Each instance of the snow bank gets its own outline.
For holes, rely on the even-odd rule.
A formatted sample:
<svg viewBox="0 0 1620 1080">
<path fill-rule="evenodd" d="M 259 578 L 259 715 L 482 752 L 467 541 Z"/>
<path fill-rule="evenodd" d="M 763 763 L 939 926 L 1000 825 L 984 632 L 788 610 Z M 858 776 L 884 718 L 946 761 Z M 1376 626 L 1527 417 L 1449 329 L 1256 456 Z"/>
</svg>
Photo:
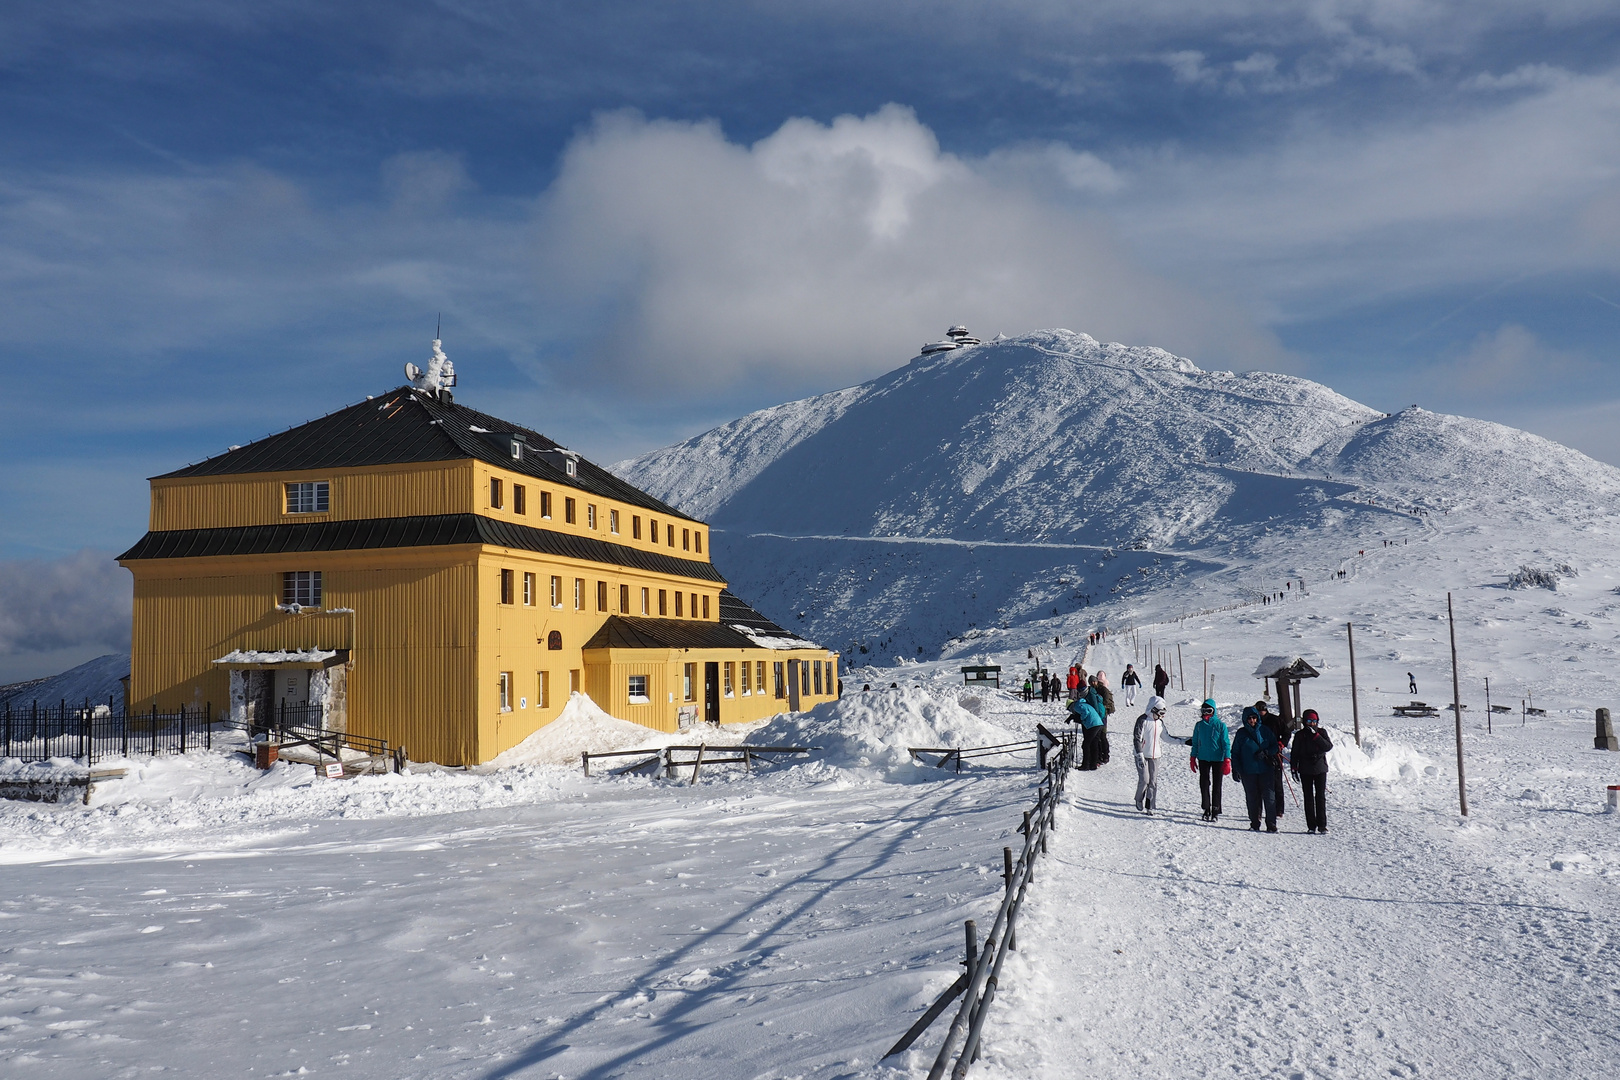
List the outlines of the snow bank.
<svg viewBox="0 0 1620 1080">
<path fill-rule="evenodd" d="M 1436 775 L 1438 770 L 1433 761 L 1410 746 L 1372 728 L 1362 728 L 1362 746 L 1357 746 L 1351 732 L 1333 730 L 1334 747 L 1328 756 L 1330 775 L 1361 779 L 1372 779 L 1390 783 L 1414 781 Z"/>
<path fill-rule="evenodd" d="M 765 723 L 748 741 L 761 745 L 800 745 L 821 747 L 817 760 L 822 764 L 840 768 L 893 770 L 913 765 L 907 747 L 964 747 L 1000 744 L 1030 737 L 979 717 L 961 706 L 953 696 L 945 696 L 917 686 L 853 693 L 839 701 L 821 705 L 808 712 L 781 715 Z"/>
<path fill-rule="evenodd" d="M 559 716 L 517 745 L 494 758 L 484 769 L 501 769 L 515 766 L 545 764 L 579 766 L 583 751 L 602 752 L 643 748 L 659 748 L 672 743 L 683 744 L 700 741 L 715 745 L 740 742 L 748 727 L 743 725 L 719 729 L 705 728 L 700 739 L 691 732 L 666 733 L 614 717 L 596 705 L 587 694 L 575 691 Z"/>
</svg>

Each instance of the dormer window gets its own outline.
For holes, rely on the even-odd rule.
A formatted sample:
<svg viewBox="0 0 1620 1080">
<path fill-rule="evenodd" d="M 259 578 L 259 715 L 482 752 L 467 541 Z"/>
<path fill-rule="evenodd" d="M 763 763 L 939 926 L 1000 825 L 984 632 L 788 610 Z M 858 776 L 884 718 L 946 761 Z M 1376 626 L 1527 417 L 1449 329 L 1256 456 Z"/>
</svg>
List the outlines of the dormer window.
<svg viewBox="0 0 1620 1080">
<path fill-rule="evenodd" d="M 329 482 L 324 481 L 285 483 L 285 513 L 323 513 L 329 511 Z"/>
</svg>

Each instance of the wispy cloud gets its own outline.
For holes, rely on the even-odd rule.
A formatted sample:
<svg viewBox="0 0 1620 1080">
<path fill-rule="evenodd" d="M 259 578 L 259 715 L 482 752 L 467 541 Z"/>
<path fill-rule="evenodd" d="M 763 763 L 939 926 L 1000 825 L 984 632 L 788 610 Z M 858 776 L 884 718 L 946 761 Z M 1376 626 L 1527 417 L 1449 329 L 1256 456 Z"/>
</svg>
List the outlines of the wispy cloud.
<svg viewBox="0 0 1620 1080">
<path fill-rule="evenodd" d="M 62 559 L 0 561 L 0 656 L 84 648 L 112 651 L 129 649 L 132 603 L 129 573 L 115 564 L 111 553 L 87 549 Z"/>
</svg>

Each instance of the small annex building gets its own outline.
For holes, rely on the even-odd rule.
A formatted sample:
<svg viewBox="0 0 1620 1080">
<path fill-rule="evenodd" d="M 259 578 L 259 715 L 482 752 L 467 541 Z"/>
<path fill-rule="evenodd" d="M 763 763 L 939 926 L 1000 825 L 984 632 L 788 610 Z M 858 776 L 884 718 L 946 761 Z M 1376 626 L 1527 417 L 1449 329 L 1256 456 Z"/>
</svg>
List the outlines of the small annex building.
<svg viewBox="0 0 1620 1080">
<path fill-rule="evenodd" d="M 710 558 L 707 527 L 532 429 L 456 404 L 448 386 L 413 372 L 417 382 L 151 480 L 150 530 L 117 560 L 135 576 L 129 705 L 138 710 L 210 703 L 241 721 L 291 706 L 308 724 L 387 740 L 417 760 L 460 766 L 488 761 L 557 717 L 575 690 L 616 716 L 667 732 L 691 722 L 739 723 L 836 698 L 839 657 L 773 623 L 732 593 Z"/>
</svg>

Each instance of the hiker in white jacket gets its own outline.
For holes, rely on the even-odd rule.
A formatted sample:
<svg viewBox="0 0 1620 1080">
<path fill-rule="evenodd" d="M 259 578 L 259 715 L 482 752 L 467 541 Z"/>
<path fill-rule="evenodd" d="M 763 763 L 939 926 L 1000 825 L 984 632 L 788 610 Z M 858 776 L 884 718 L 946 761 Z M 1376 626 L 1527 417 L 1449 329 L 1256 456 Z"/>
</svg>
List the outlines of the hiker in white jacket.
<svg viewBox="0 0 1620 1080">
<path fill-rule="evenodd" d="M 1156 695 L 1148 699 L 1146 711 L 1136 722 L 1133 740 L 1135 759 L 1139 780 L 1135 798 L 1136 809 L 1151 815 L 1156 805 L 1157 765 L 1169 737 L 1164 728 L 1166 706 L 1163 698 Z"/>
</svg>

